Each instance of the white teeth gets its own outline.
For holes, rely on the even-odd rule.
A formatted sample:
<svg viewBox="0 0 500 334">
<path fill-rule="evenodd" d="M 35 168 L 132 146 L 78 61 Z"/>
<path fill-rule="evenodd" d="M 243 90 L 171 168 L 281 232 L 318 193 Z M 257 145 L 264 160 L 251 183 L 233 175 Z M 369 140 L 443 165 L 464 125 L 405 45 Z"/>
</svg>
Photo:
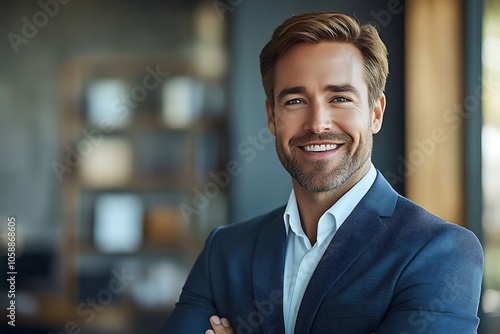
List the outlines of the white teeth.
<svg viewBox="0 0 500 334">
<path fill-rule="evenodd" d="M 319 152 L 333 150 L 337 148 L 339 146 L 336 144 L 325 144 L 327 145 L 321 144 L 323 145 L 313 145 L 303 146 L 304 150 L 308 151 Z"/>
</svg>

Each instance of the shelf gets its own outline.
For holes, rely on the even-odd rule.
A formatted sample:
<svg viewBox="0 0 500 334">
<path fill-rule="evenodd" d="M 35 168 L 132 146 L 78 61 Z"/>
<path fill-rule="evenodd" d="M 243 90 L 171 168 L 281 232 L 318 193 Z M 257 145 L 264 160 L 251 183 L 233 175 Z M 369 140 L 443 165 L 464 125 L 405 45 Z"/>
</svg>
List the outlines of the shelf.
<svg viewBox="0 0 500 334">
<path fill-rule="evenodd" d="M 186 246 L 187 240 L 183 240 L 178 242 L 172 243 L 165 245 L 142 245 L 139 250 L 132 252 L 104 252 L 96 248 L 96 246 L 88 242 L 80 242 L 79 251 L 82 256 L 94 256 L 108 259 L 121 258 L 133 258 L 139 256 L 166 257 L 164 258 L 173 257 L 182 258 L 186 253 Z M 203 245 L 201 242 L 197 242 L 197 247 L 200 251 Z M 195 246 L 194 242 L 190 247 Z"/>
<path fill-rule="evenodd" d="M 63 163 L 72 154 L 80 156 L 80 161 L 65 174 L 61 189 L 63 217 L 63 279 L 67 301 L 73 305 L 99 292 L 99 287 L 108 285 L 112 270 L 126 266 L 127 271 L 137 277 L 127 291 L 112 300 L 109 317 L 111 322 L 125 315 L 130 318 L 129 323 L 137 327 L 130 314 L 145 318 L 165 317 L 172 308 L 189 270 L 202 248 L 206 237 L 215 224 L 225 224 L 227 207 L 225 189 L 219 189 L 220 195 L 209 200 L 211 205 L 186 220 L 178 206 L 183 203 L 192 205 L 196 189 L 203 190 L 209 179 L 209 173 L 219 171 L 226 165 L 227 149 L 227 115 L 224 94 L 213 97 L 209 90 L 212 84 L 217 94 L 224 85 L 224 78 L 209 80 L 198 75 L 187 59 L 168 58 L 158 62 L 147 59 L 100 57 L 80 57 L 70 61 L 62 76 L 64 89 L 61 120 L 61 150 Z M 100 79 L 116 79 L 126 81 L 131 88 L 145 73 L 145 67 L 158 64 L 162 70 L 180 78 L 191 77 L 206 84 L 203 99 L 207 104 L 191 113 L 192 122 L 181 117 L 180 126 L 170 126 L 164 121 L 161 110 L 177 110 L 174 103 L 169 108 L 161 104 L 162 91 L 152 91 L 145 102 L 130 110 L 130 119 L 120 127 L 103 127 L 99 120 L 111 114 L 107 109 L 107 91 L 95 92 L 99 85 L 92 87 L 98 102 L 89 113 L 88 87 Z M 116 90 L 119 96 L 124 91 L 122 87 Z M 182 108 L 182 99 L 174 102 Z M 168 300 L 169 305 L 161 305 L 164 300 Z M 176 120 L 176 115 L 171 113 L 170 118 Z M 163 296 L 157 286 L 163 287 Z M 167 92 L 174 97 L 178 95 Z"/>
<path fill-rule="evenodd" d="M 215 118 L 206 116 L 195 119 L 188 126 L 182 127 L 176 127 L 170 126 L 164 122 L 160 115 L 156 114 L 150 115 L 134 115 L 129 124 L 121 127 L 114 127 L 110 130 L 103 128 L 101 129 L 99 124 L 94 124 L 87 121 L 82 116 L 81 121 L 81 125 L 82 129 L 100 129 L 100 132 L 104 135 L 131 134 L 155 131 L 163 132 L 184 133 L 196 133 L 208 129 L 221 129 L 224 125 L 224 121 L 223 117 L 219 117 Z"/>
<path fill-rule="evenodd" d="M 81 190 L 85 192 L 106 193 L 138 192 L 148 191 L 161 192 L 169 192 L 173 193 L 182 192 L 202 185 L 202 183 L 193 182 L 193 180 L 182 177 L 171 177 L 159 175 L 148 175 L 141 177 L 135 177 L 130 180 L 126 184 L 113 186 L 101 186 L 103 187 L 88 185 L 82 182 Z"/>
</svg>

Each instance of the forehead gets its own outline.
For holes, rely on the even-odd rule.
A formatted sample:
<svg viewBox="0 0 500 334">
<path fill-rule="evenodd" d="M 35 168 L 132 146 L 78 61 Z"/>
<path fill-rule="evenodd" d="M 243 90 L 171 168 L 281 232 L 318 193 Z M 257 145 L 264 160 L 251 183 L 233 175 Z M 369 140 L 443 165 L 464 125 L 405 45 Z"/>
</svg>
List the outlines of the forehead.
<svg viewBox="0 0 500 334">
<path fill-rule="evenodd" d="M 317 44 L 308 44 L 304 43 L 298 44 L 289 49 L 278 61 L 276 65 L 275 80 L 275 91 L 281 88 L 289 86 L 302 86 L 314 88 L 314 86 L 323 87 L 326 85 L 339 84 L 350 84 L 354 86 L 361 92 L 368 90 L 364 81 L 363 62 L 361 53 L 353 44 L 338 42 L 322 42 Z"/>
</svg>

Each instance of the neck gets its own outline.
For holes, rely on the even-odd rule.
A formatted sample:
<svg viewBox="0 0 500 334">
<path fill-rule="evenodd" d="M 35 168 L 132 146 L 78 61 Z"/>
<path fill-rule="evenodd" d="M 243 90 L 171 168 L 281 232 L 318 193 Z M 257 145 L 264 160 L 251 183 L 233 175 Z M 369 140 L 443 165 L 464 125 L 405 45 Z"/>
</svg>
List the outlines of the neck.
<svg viewBox="0 0 500 334">
<path fill-rule="evenodd" d="M 332 190 L 324 192 L 312 192 L 300 186 L 295 179 L 292 179 L 296 199 L 299 210 L 302 228 L 313 246 L 316 242 L 318 224 L 321 216 L 358 182 L 359 182 L 368 171 L 371 165 L 371 161 L 368 160 L 361 168 L 352 175 L 340 186 Z"/>
</svg>

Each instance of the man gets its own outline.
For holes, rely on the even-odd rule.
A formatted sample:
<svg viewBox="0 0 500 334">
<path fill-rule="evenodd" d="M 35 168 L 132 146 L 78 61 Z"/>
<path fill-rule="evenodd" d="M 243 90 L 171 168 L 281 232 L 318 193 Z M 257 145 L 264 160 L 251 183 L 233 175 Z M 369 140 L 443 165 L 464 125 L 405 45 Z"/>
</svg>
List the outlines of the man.
<svg viewBox="0 0 500 334">
<path fill-rule="evenodd" d="M 373 26 L 361 25 L 346 15 L 334 12 L 317 12 L 293 16 L 278 27 L 260 55 L 261 71 L 266 98 L 267 123 L 271 132 L 276 138 L 276 150 L 282 164 L 292 177 L 293 189 L 287 205 L 244 223 L 217 228 L 210 235 L 184 286 L 179 301 L 160 333 L 274 333 L 455 333 L 475 333 L 479 322 L 477 315 L 483 264 L 482 249 L 476 237 L 468 230 L 434 216 L 396 193 L 371 163 L 372 137 L 381 129 L 386 101 L 383 92 L 388 73 L 387 50 Z"/>
</svg>

